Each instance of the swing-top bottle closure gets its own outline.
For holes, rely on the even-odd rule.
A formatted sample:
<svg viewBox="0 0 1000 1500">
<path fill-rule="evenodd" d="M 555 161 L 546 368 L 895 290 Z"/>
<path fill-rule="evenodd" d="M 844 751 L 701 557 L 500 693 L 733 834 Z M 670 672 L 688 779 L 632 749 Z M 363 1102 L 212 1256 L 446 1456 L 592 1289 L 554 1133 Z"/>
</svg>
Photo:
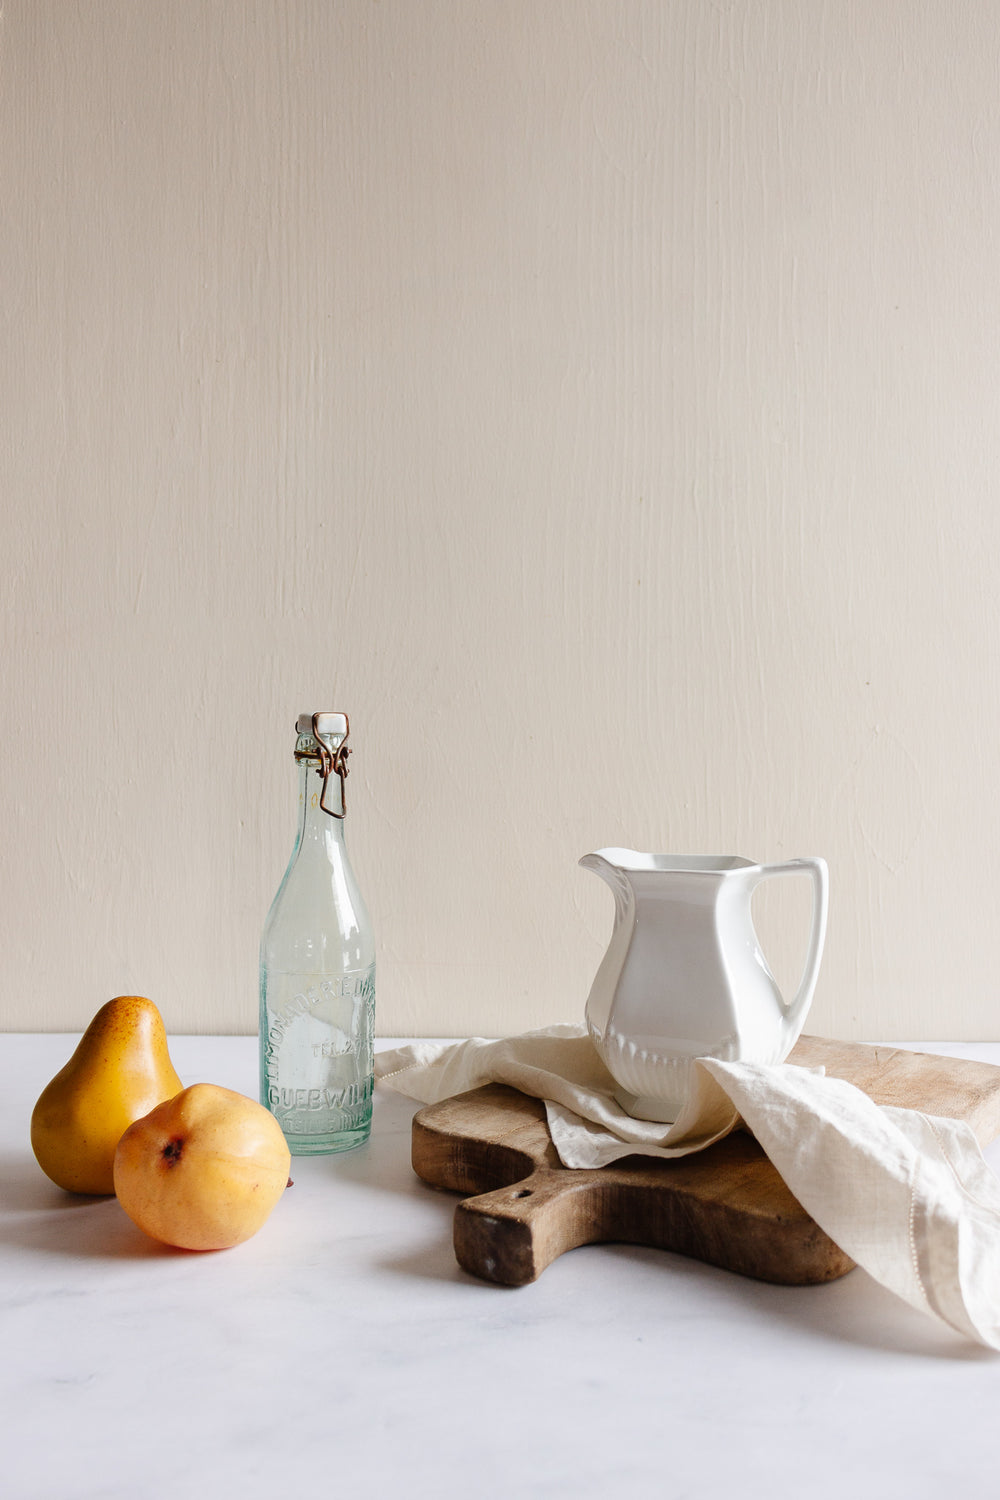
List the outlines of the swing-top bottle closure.
<svg viewBox="0 0 1000 1500">
<path fill-rule="evenodd" d="M 323 777 L 320 809 L 331 816 L 342 820 L 346 813 L 345 781 L 349 771 L 347 760 L 352 748 L 348 745 L 349 729 L 348 715 L 338 712 L 301 713 L 296 722 L 297 737 L 294 755 L 297 762 L 318 763 Z M 326 803 L 327 791 L 330 777 L 335 774 L 340 778 L 341 808 L 340 812 Z"/>
</svg>

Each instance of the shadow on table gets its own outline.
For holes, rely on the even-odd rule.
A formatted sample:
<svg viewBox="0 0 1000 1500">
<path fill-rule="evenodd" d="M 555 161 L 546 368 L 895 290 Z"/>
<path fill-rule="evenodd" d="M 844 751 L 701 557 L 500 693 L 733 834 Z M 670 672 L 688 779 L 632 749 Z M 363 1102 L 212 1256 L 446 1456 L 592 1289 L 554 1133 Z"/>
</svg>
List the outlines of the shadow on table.
<svg viewBox="0 0 1000 1500">
<path fill-rule="evenodd" d="M 641 1261 L 651 1269 L 662 1265 L 663 1275 L 682 1278 L 703 1297 L 708 1294 L 707 1285 L 722 1317 L 730 1306 L 742 1318 L 741 1337 L 747 1336 L 746 1310 L 750 1306 L 760 1315 L 762 1337 L 771 1336 L 776 1323 L 782 1325 L 785 1335 L 792 1338 L 796 1329 L 808 1335 L 891 1354 L 966 1362 L 1000 1361 L 1000 1356 L 949 1329 L 942 1323 L 911 1308 L 860 1268 L 826 1284 L 796 1287 L 765 1283 L 667 1251 L 629 1245 L 605 1245 L 597 1247 L 607 1255 Z"/>
<path fill-rule="evenodd" d="M 0 1180 L 3 1184 L 0 1243 L 36 1253 L 78 1257 L 146 1259 L 187 1254 L 151 1240 L 132 1223 L 113 1196 L 94 1196 L 68 1193 L 51 1182 L 41 1170 L 30 1151 L 0 1153 Z"/>
</svg>

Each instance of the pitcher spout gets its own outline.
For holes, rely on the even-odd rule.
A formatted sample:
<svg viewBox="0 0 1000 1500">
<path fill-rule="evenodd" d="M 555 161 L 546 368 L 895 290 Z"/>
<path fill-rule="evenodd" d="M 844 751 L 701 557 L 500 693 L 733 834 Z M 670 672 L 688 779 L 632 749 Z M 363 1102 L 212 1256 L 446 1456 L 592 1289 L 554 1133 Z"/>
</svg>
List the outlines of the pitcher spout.
<svg viewBox="0 0 1000 1500">
<path fill-rule="evenodd" d="M 623 874 L 625 870 L 643 868 L 642 861 L 649 860 L 651 856 L 644 856 L 632 850 L 616 847 L 607 847 L 585 854 L 578 862 L 581 867 L 592 869 L 608 881 Z"/>
</svg>

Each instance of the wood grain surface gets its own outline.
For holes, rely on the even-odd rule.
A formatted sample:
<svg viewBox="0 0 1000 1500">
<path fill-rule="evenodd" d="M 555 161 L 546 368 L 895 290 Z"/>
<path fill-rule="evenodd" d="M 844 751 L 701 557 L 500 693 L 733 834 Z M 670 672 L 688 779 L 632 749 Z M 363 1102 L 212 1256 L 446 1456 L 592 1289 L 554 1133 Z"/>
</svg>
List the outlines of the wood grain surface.
<svg viewBox="0 0 1000 1500">
<path fill-rule="evenodd" d="M 527 1284 L 564 1251 L 589 1243 L 614 1241 L 656 1246 L 765 1281 L 791 1285 L 822 1284 L 845 1274 L 855 1265 L 805 1212 L 751 1136 L 741 1129 L 702 1152 L 671 1161 L 634 1156 L 594 1171 L 564 1169 L 549 1135 L 543 1103 L 505 1085 L 492 1084 L 419 1110 L 412 1123 L 413 1170 L 430 1186 L 469 1195 L 457 1206 L 454 1223 L 454 1250 L 461 1267 L 480 1278 L 510 1286 Z M 854 1083 L 881 1105 L 906 1107 L 968 1121 L 982 1145 L 1000 1135 L 1000 1068 L 981 1063 L 889 1048 L 803 1037 L 789 1059 L 806 1066 L 824 1065 L 828 1074 Z"/>
</svg>

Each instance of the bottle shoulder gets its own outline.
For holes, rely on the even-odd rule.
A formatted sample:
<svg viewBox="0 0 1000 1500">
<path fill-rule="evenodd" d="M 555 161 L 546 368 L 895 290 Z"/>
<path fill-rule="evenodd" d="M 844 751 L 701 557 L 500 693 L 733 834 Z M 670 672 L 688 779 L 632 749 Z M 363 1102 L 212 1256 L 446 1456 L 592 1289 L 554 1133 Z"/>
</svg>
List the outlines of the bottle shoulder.
<svg viewBox="0 0 1000 1500">
<path fill-rule="evenodd" d="M 270 968 L 276 966 L 289 971 L 320 968 L 338 972 L 368 968 L 375 959 L 374 933 L 367 906 L 349 867 L 332 868 L 329 864 L 318 864 L 293 856 L 271 905 L 261 937 L 261 962 Z"/>
</svg>

